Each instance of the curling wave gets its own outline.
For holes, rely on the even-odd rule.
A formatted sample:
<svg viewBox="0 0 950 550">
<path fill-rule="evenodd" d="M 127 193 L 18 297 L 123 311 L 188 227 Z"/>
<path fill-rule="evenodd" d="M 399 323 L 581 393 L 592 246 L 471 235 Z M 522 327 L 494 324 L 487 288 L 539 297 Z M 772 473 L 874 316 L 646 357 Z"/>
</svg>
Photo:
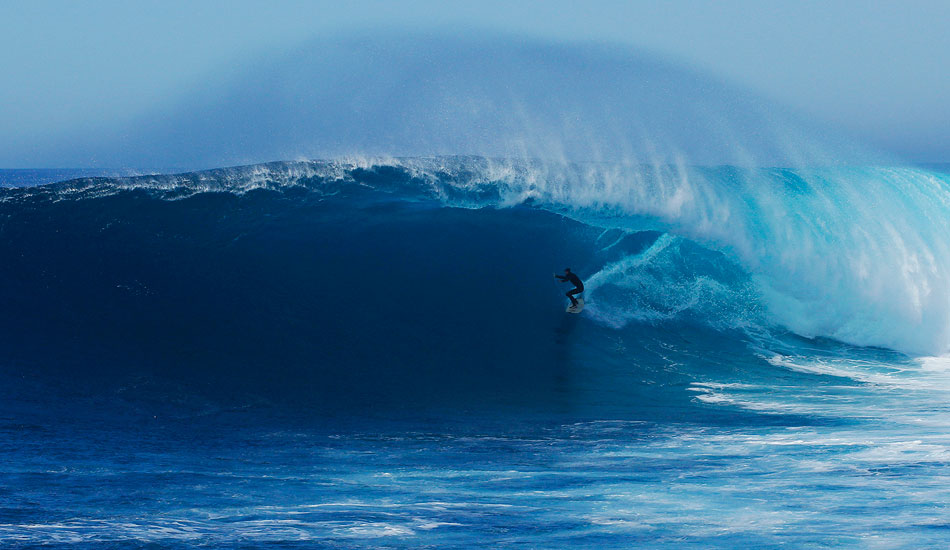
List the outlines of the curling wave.
<svg viewBox="0 0 950 550">
<path fill-rule="evenodd" d="M 8 218 L 27 206 L 144 192 L 153 200 L 184 199 L 222 193 L 246 195 L 266 190 L 323 201 L 381 200 L 446 207 L 503 209 L 524 206 L 558 214 L 600 231 L 611 231 L 588 245 L 599 250 L 626 237 L 655 232 L 664 236 L 648 248 L 590 266 L 589 301 L 594 315 L 611 325 L 687 314 L 713 326 L 779 325 L 806 336 L 825 336 L 855 344 L 887 347 L 911 353 L 940 354 L 950 349 L 950 229 L 944 221 L 950 217 L 950 187 L 947 176 L 911 168 L 851 167 L 801 170 L 773 169 L 706 168 L 677 165 L 558 164 L 473 157 L 449 157 L 276 163 L 177 175 L 108 179 L 81 179 L 63 184 L 5 192 L 3 199 Z M 342 225 L 355 229 L 360 222 L 341 220 Z"/>
</svg>

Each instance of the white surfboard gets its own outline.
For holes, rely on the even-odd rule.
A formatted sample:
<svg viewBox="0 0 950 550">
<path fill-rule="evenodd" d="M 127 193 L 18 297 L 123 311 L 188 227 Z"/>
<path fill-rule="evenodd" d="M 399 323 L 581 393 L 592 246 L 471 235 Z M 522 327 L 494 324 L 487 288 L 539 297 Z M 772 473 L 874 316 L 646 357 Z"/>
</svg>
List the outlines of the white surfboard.
<svg viewBox="0 0 950 550">
<path fill-rule="evenodd" d="M 577 299 L 578 303 L 576 307 L 574 306 L 568 306 L 565 312 L 572 313 L 579 313 L 583 311 L 585 303 L 583 299 Z"/>
</svg>

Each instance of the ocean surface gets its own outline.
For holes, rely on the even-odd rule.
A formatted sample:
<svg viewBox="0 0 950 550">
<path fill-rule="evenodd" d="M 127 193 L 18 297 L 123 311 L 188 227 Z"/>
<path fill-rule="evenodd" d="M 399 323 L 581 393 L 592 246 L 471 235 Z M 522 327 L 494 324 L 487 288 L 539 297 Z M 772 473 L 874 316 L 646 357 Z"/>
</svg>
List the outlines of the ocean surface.
<svg viewBox="0 0 950 550">
<path fill-rule="evenodd" d="M 0 546 L 86 548 L 946 548 L 950 541 L 950 175 L 936 167 L 851 166 L 798 169 L 530 162 L 475 156 L 273 163 L 176 175 L 89 177 L 58 183 L 24 176 L 0 190 Z M 569 266 L 585 280 L 587 307 L 581 315 L 564 314 L 566 287 L 551 277 Z"/>
</svg>

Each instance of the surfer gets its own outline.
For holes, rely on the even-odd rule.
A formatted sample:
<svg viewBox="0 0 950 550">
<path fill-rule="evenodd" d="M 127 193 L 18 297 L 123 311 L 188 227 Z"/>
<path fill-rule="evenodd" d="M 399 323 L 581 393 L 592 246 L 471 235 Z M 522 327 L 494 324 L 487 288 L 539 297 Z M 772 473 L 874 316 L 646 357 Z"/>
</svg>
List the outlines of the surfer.
<svg viewBox="0 0 950 550">
<path fill-rule="evenodd" d="M 573 296 L 581 294 L 584 290 L 584 285 L 580 278 L 576 274 L 572 272 L 570 268 L 565 268 L 564 275 L 559 275 L 555 274 L 554 276 L 562 282 L 570 282 L 576 287 L 565 294 L 571 301 L 572 307 L 576 308 L 578 305 L 578 300 Z"/>
</svg>

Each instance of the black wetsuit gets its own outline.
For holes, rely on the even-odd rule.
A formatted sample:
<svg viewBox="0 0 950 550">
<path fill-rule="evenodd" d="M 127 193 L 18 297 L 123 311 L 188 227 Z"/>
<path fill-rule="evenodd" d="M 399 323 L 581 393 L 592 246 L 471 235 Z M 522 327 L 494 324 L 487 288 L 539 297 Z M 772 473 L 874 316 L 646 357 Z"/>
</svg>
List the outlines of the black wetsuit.
<svg viewBox="0 0 950 550">
<path fill-rule="evenodd" d="M 571 300 L 572 306 L 576 306 L 578 302 L 573 295 L 580 295 L 584 290 L 584 285 L 580 278 L 572 272 L 570 272 L 566 275 L 556 275 L 557 278 L 563 282 L 569 282 L 573 284 L 575 288 L 567 292 L 566 296 Z"/>
</svg>

